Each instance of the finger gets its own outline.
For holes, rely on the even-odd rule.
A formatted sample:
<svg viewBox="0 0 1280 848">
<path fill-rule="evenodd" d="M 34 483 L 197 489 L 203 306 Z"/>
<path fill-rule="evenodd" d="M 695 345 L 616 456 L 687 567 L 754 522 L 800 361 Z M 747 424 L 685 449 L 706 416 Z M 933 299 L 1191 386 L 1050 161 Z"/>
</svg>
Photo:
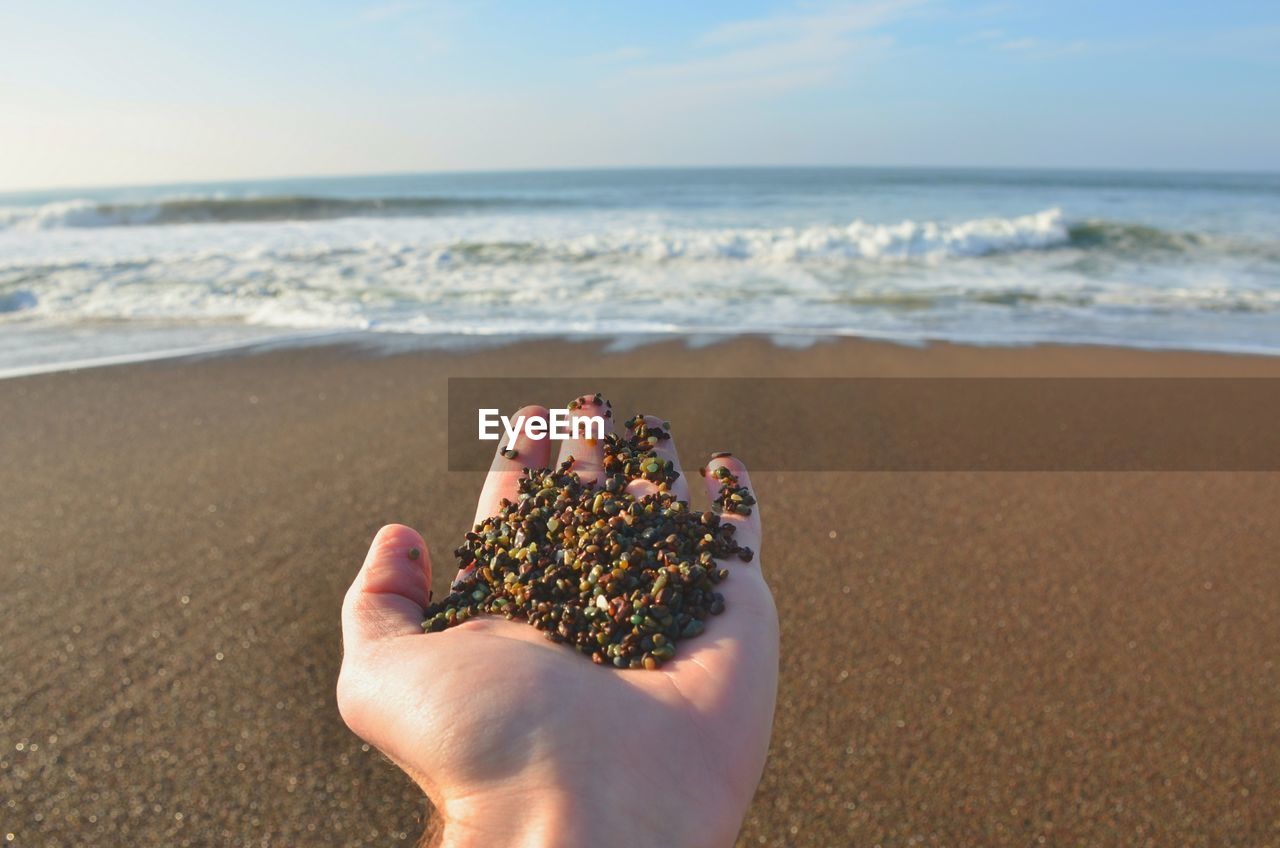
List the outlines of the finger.
<svg viewBox="0 0 1280 848">
<path fill-rule="evenodd" d="M 738 544 L 753 549 L 750 561 L 735 557 L 718 561 L 730 574 L 716 588 L 725 600 L 725 613 L 708 619 L 705 634 L 680 645 L 674 660 L 664 665 L 663 671 L 681 679 L 680 689 L 695 706 L 740 728 L 756 727 L 767 736 L 772 717 L 779 655 L 779 630 L 776 608 L 759 563 L 761 524 L 758 504 L 752 504 L 749 516 L 725 510 L 719 513 L 720 521 L 735 528 L 734 537 Z M 727 479 L 715 477 L 716 468 L 725 468 L 738 480 L 734 488 L 746 487 L 751 494 L 755 491 L 744 463 L 728 454 L 714 455 L 703 472 L 707 494 L 715 503 Z"/>
<path fill-rule="evenodd" d="M 589 432 L 594 436 L 600 432 L 596 427 L 587 428 L 587 419 L 598 417 L 603 420 L 603 433 L 606 437 L 614 431 L 611 407 L 599 394 L 579 397 L 570 407 L 570 434 L 574 432 L 574 421 L 581 421 L 578 431 L 580 438 L 570 438 L 563 441 L 557 462 L 562 463 L 572 458 L 574 462 L 570 470 L 576 472 L 585 484 L 593 486 L 601 484 L 604 476 L 602 464 L 604 455 L 605 439 L 585 436 Z"/>
<path fill-rule="evenodd" d="M 707 492 L 713 504 L 718 502 L 722 494 L 722 490 L 736 478 L 736 487 L 745 487 L 753 499 L 755 491 L 745 464 L 728 453 L 713 454 L 706 467 L 701 471 Z M 760 506 L 758 502 L 745 507 L 750 513 L 745 515 L 728 510 L 719 511 L 721 521 L 735 526 L 735 540 L 741 545 L 749 548 L 758 556 L 761 539 L 761 525 Z M 732 477 L 718 477 L 716 471 L 721 468 L 725 468 Z M 759 557 L 753 556 L 751 563 L 757 562 Z"/>
<path fill-rule="evenodd" d="M 674 437 L 672 437 L 658 440 L 652 449 L 659 459 L 671 462 L 677 477 L 670 485 L 670 489 L 678 499 L 689 503 L 690 493 L 688 482 L 682 470 Z M 657 491 L 657 485 L 647 480 L 637 480 L 628 485 L 627 491 L 637 498 Z M 650 427 L 661 428 L 670 434 L 671 430 L 669 423 L 656 416 L 644 415 L 644 421 Z M 634 438 L 634 430 L 628 422 L 627 433 L 629 438 Z"/>
<path fill-rule="evenodd" d="M 522 425 L 514 443 L 508 446 L 505 434 L 500 441 L 480 495 L 473 523 L 478 523 L 498 513 L 503 499 L 514 501 L 517 494 L 518 483 L 524 468 L 543 468 L 547 466 L 550 455 L 550 439 L 545 435 L 536 439 L 529 436 Z M 547 420 L 548 411 L 544 406 L 530 405 L 519 410 L 513 423 L 525 421 L 534 416 Z"/>
<path fill-rule="evenodd" d="M 726 701 L 745 694 L 739 691 L 743 669 L 772 657 L 776 666 L 778 631 L 776 610 L 760 564 L 761 525 L 758 504 L 751 504 L 749 515 L 724 509 L 715 511 L 720 523 L 734 528 L 732 538 L 741 547 L 751 551 L 716 560 L 729 574 L 715 589 L 724 599 L 725 613 L 707 620 L 707 633 L 678 650 L 673 672 L 704 679 L 702 695 L 717 708 L 724 708 Z M 734 494 L 744 488 L 753 493 L 750 477 L 744 464 L 727 453 L 714 454 L 706 468 L 701 469 L 707 494 L 714 505 L 727 485 Z M 732 478 L 716 477 L 716 469 L 726 469 Z"/>
<path fill-rule="evenodd" d="M 430 602 L 431 567 L 429 554 L 421 536 L 414 529 L 401 525 L 389 525 L 382 528 L 375 537 L 361 569 L 347 593 L 343 607 L 343 644 L 352 647 L 391 637 L 422 633 L 423 610 Z"/>
</svg>

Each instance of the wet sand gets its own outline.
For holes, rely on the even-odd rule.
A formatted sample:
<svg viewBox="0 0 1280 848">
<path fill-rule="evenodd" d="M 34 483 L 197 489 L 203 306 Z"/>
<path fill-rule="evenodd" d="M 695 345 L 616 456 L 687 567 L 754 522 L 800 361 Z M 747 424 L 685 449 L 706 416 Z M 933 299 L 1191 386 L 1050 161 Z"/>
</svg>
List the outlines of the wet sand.
<svg viewBox="0 0 1280 848">
<path fill-rule="evenodd" d="M 341 598 L 376 528 L 394 520 L 419 526 L 442 564 L 467 523 L 482 474 L 446 471 L 445 378 L 465 375 L 1280 376 L 1280 359 L 1084 348 L 980 349 L 940 345 L 921 350 L 848 340 L 793 352 L 745 339 L 696 351 L 671 343 L 606 356 L 594 345 L 543 343 L 466 354 L 416 353 L 385 357 L 343 346 L 150 363 L 0 381 L 0 837 L 16 845 L 381 845 L 416 841 L 428 811 L 411 783 L 345 729 L 334 706 Z M 763 560 L 783 621 L 781 685 L 770 762 L 740 837 L 741 845 L 1280 845 L 1280 473 L 754 473 L 767 523 Z"/>
</svg>

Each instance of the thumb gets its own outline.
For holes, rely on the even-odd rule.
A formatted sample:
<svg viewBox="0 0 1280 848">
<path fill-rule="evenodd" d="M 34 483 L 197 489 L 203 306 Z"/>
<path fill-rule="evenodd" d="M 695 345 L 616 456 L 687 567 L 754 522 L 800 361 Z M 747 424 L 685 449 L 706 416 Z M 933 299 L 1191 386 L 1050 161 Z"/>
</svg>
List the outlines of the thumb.
<svg viewBox="0 0 1280 848">
<path fill-rule="evenodd" d="M 419 532 L 402 525 L 387 525 L 377 533 L 362 567 L 345 597 L 342 616 L 344 642 L 348 647 L 392 637 L 422 633 L 423 610 L 430 602 L 431 565 L 428 551 Z"/>
</svg>

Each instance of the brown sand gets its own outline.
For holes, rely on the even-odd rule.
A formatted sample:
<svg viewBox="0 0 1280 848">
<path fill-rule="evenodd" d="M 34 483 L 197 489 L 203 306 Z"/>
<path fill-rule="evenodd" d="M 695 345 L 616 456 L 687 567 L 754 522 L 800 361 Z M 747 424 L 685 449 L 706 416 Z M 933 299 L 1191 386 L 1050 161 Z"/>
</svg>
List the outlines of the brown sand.
<svg viewBox="0 0 1280 848">
<path fill-rule="evenodd" d="M 334 704 L 340 599 L 378 525 L 397 520 L 421 527 L 436 555 L 438 592 L 481 475 L 444 472 L 444 377 L 463 374 L 610 375 L 1280 375 L 1280 360 L 1082 348 L 988 350 L 943 346 L 919 350 L 849 341 L 789 352 L 749 339 L 695 352 L 670 344 L 602 357 L 577 344 L 547 343 L 465 355 L 413 354 L 380 359 L 344 347 L 166 362 L 0 381 L 0 837 L 18 845 L 383 845 L 417 838 L 426 808 L 411 784 L 343 727 Z M 763 561 L 782 614 L 783 664 L 771 759 L 739 840 L 742 845 L 1280 845 L 1280 474 L 1237 473 L 755 474 L 768 526 Z"/>
</svg>

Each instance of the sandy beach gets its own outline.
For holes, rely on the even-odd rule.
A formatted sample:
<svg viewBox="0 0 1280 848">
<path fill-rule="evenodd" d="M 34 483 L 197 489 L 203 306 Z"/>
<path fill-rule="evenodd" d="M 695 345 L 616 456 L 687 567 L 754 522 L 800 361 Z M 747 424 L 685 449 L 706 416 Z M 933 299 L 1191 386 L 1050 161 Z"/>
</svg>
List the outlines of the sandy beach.
<svg viewBox="0 0 1280 848">
<path fill-rule="evenodd" d="M 447 471 L 445 386 L 448 376 L 1280 376 L 1280 358 L 1090 348 L 911 348 L 848 340 L 796 351 L 742 339 L 697 350 L 672 342 L 609 354 L 593 343 L 542 342 L 468 353 L 422 352 L 385 356 L 349 347 L 294 349 L 132 365 L 0 380 L 0 836 L 15 845 L 380 845 L 415 842 L 430 814 L 414 785 L 345 728 L 334 704 L 341 599 L 377 527 L 395 521 L 420 527 L 435 555 L 438 593 L 447 581 L 449 554 L 470 518 L 482 473 Z M 1280 845 L 1280 521 L 1280 473 L 826 473 L 770 472 L 753 475 L 766 518 L 763 563 L 782 617 L 782 673 L 770 760 L 738 844 L 787 846 Z"/>
</svg>

